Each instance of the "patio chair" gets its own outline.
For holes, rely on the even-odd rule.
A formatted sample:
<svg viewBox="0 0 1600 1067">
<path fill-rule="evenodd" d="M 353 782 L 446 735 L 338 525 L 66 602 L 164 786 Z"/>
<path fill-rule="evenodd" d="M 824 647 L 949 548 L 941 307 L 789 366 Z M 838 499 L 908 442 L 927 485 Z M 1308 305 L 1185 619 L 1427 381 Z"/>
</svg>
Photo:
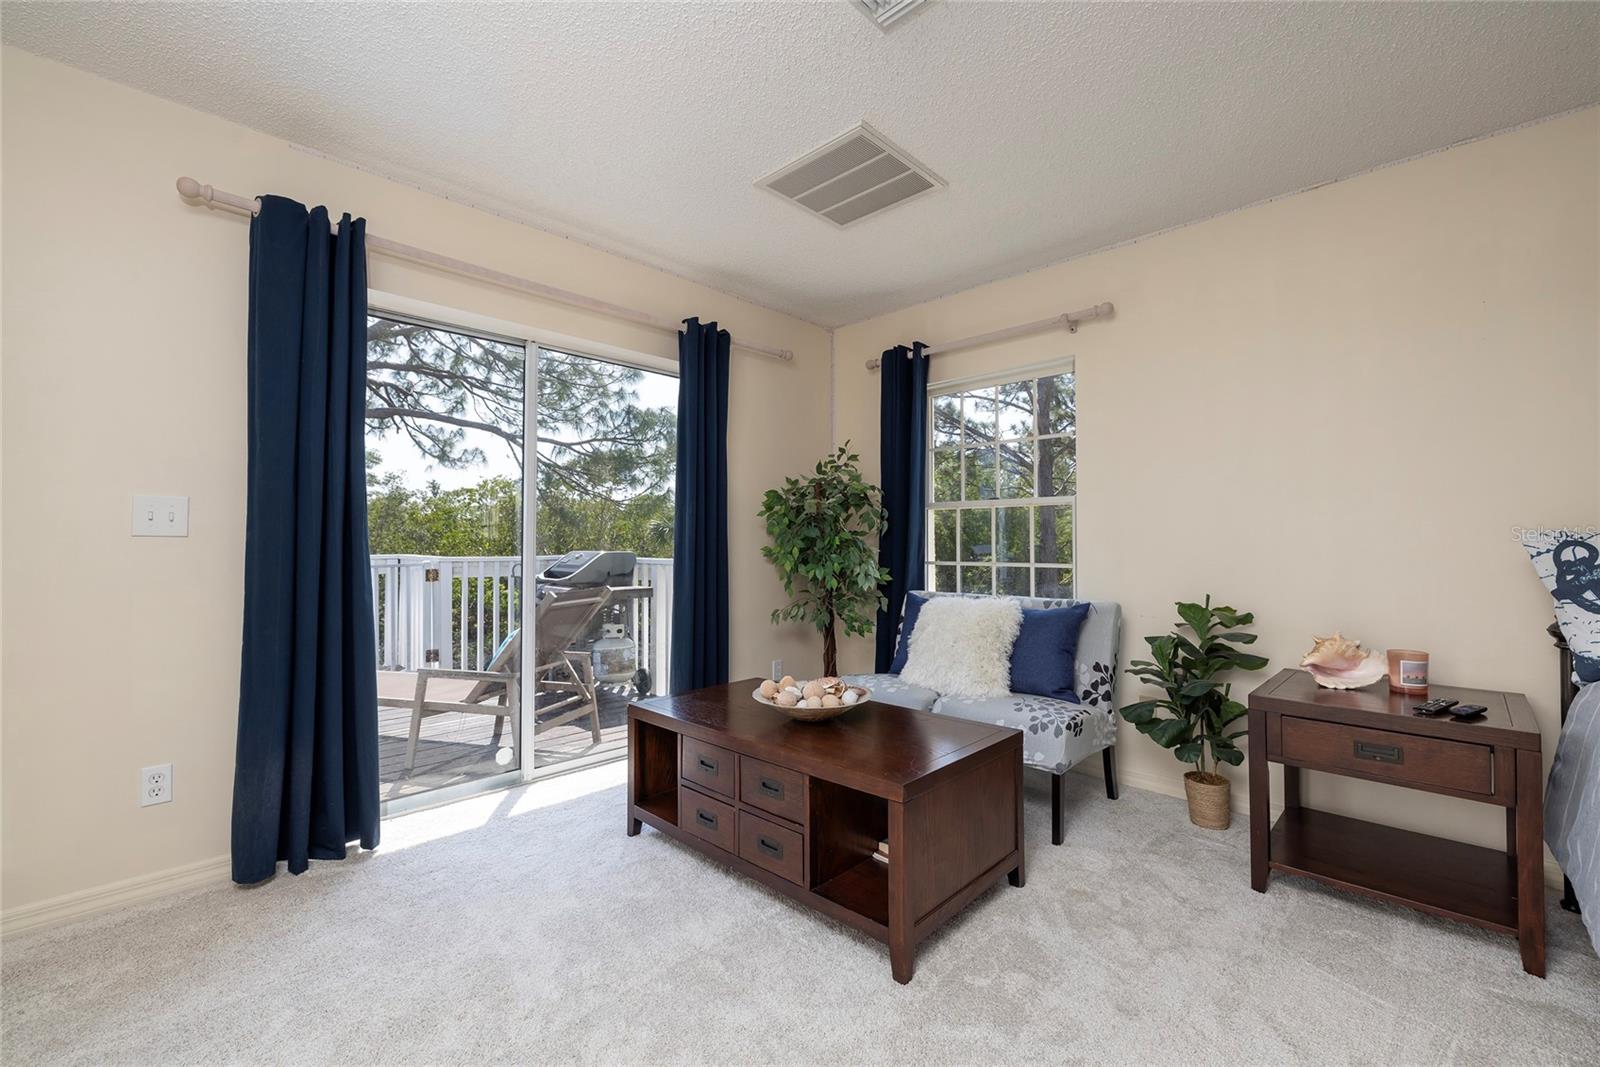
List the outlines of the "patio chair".
<svg viewBox="0 0 1600 1067">
<path fill-rule="evenodd" d="M 514 741 L 520 750 L 519 680 L 521 672 L 521 643 L 515 630 L 500 645 L 486 670 L 423 668 L 416 671 L 378 670 L 378 705 L 412 710 L 405 768 L 406 773 L 413 771 L 422 722 L 426 717 L 451 713 L 490 715 L 496 717 L 491 744 L 498 748 L 505 720 L 510 719 Z M 541 714 L 559 712 L 556 718 L 536 723 L 535 733 L 589 714 L 596 744 L 601 738 L 597 701 L 588 652 L 568 651 L 608 601 L 609 588 L 577 589 L 557 596 L 546 590 L 536 604 L 537 663 L 534 674 L 539 691 L 568 691 L 562 699 L 539 710 Z"/>
<path fill-rule="evenodd" d="M 595 745 L 602 741 L 599 711 L 591 654 L 586 650 L 574 650 L 570 647 L 588 632 L 594 620 L 609 602 L 612 590 L 606 586 L 558 590 L 548 587 L 540 589 L 535 612 L 536 663 L 534 670 L 536 693 L 566 693 L 560 699 L 536 709 L 535 734 L 588 715 Z"/>
<path fill-rule="evenodd" d="M 379 670 L 377 674 L 379 707 L 410 708 L 412 714 L 404 771 L 409 774 L 414 768 L 422 721 L 426 717 L 451 713 L 490 715 L 496 717 L 492 745 L 498 747 L 505 719 L 510 719 L 514 737 L 520 740 L 518 687 L 520 643 L 508 638 L 500 647 L 486 670 L 427 668 L 414 671 Z"/>
</svg>

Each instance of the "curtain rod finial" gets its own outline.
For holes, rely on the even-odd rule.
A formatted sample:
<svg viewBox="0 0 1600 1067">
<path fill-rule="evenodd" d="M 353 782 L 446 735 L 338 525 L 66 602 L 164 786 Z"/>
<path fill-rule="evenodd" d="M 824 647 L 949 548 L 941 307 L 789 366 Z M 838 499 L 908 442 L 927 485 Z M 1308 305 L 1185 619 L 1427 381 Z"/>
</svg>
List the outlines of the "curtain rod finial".
<svg viewBox="0 0 1600 1067">
<path fill-rule="evenodd" d="M 177 179 L 176 185 L 178 193 L 184 198 L 192 200 L 200 199 L 210 201 L 212 189 L 208 186 L 203 186 L 191 177 L 184 176 Z"/>
</svg>

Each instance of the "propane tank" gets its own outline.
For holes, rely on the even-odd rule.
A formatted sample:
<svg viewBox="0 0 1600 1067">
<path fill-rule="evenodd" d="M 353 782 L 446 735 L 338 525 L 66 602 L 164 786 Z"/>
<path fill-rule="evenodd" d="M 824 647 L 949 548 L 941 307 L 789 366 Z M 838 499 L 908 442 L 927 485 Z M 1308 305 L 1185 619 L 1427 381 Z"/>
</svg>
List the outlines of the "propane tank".
<svg viewBox="0 0 1600 1067">
<path fill-rule="evenodd" d="M 602 626 L 602 636 L 592 644 L 591 654 L 594 678 L 599 682 L 616 683 L 631 682 L 638 665 L 638 655 L 637 642 L 626 635 L 624 625 L 609 623 Z"/>
</svg>

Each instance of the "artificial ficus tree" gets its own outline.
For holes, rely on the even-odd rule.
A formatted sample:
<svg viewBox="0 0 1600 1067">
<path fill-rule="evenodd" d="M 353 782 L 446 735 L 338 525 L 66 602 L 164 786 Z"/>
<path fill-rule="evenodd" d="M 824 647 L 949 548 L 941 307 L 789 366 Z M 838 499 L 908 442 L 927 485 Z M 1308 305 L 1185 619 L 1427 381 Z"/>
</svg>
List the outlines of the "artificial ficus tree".
<svg viewBox="0 0 1600 1067">
<path fill-rule="evenodd" d="M 887 525 L 879 488 L 864 481 L 858 468 L 859 456 L 848 451 L 848 442 L 817 463 L 813 474 L 805 479 L 787 478 L 781 487 L 766 491 L 760 512 L 772 542 L 761 550 L 778 570 L 790 603 L 772 612 L 772 622 L 809 621 L 823 634 L 823 674 L 837 676 L 837 624 L 842 623 L 847 635 L 866 635 L 872 631 L 878 609 L 887 603 L 880 587 L 890 579 L 886 568 L 879 566 L 873 541 Z"/>
</svg>

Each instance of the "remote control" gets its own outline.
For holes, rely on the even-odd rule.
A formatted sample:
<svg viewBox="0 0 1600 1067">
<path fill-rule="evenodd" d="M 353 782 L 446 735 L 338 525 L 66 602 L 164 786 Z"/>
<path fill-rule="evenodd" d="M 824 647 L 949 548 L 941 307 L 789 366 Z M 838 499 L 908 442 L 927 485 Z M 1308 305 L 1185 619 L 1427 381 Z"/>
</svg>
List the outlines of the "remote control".
<svg viewBox="0 0 1600 1067">
<path fill-rule="evenodd" d="M 1427 701 L 1414 706 L 1414 712 L 1419 715 L 1430 716 L 1436 715 L 1455 707 L 1459 702 L 1453 699 L 1440 698 Z"/>
</svg>

